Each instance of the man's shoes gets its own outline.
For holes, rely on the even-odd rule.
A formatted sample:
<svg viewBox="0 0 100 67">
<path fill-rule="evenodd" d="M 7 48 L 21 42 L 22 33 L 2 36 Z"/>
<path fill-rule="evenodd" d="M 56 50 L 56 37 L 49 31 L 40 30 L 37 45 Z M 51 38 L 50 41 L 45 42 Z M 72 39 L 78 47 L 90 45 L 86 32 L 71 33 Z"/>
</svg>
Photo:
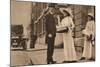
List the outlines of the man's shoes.
<svg viewBox="0 0 100 67">
<path fill-rule="evenodd" d="M 47 62 L 47 64 L 55 64 L 57 62 L 55 61 L 51 61 Z"/>
<path fill-rule="evenodd" d="M 70 61 L 70 63 L 74 63 L 78 61 Z"/>
</svg>

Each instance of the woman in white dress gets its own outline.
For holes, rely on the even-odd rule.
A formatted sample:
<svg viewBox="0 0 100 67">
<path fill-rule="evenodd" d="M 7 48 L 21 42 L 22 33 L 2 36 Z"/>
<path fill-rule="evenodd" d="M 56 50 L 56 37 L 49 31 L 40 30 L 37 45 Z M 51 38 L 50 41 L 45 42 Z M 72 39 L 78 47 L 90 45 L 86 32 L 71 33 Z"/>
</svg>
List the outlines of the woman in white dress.
<svg viewBox="0 0 100 67">
<path fill-rule="evenodd" d="M 93 47 L 92 46 L 96 43 L 93 43 L 95 39 L 95 26 L 94 15 L 92 13 L 88 13 L 88 21 L 84 30 L 83 31 L 84 36 L 85 34 L 84 41 L 84 46 L 83 53 L 81 59 L 82 60 L 86 59 L 89 60 L 96 59 L 92 57 L 94 51 L 92 49 Z"/>
<path fill-rule="evenodd" d="M 66 26 L 68 28 L 68 32 L 64 32 L 63 35 L 64 49 L 64 54 L 65 58 L 64 63 L 76 62 L 77 61 L 77 57 L 76 53 L 73 39 L 72 35 L 72 31 L 74 27 L 73 21 L 72 18 L 71 9 L 69 8 L 60 8 L 60 11 L 63 13 L 64 17 L 61 21 L 60 23 L 62 23 L 59 25 L 64 26 Z"/>
</svg>

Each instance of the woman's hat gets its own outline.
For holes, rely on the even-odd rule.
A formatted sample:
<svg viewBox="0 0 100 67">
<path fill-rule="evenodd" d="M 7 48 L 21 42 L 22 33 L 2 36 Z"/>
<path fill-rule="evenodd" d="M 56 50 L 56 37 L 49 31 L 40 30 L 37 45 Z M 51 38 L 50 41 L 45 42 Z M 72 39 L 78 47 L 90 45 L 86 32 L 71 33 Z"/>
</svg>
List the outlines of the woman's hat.
<svg viewBox="0 0 100 67">
<path fill-rule="evenodd" d="M 68 12 L 73 19 L 73 17 L 71 8 L 61 8 L 59 9 L 62 14 L 66 14 L 65 13 L 64 11 Z"/>
</svg>

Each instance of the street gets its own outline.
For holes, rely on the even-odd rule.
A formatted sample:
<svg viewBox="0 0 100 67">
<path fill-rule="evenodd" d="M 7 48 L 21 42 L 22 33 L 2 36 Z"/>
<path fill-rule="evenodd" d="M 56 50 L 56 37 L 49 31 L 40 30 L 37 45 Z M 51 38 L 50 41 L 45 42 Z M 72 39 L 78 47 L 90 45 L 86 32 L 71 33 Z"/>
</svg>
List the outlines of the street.
<svg viewBox="0 0 100 67">
<path fill-rule="evenodd" d="M 47 64 L 46 61 L 47 54 L 46 56 L 47 52 L 46 46 L 45 49 L 44 47 L 44 46 L 42 46 L 38 47 L 37 49 L 37 47 L 33 49 L 29 50 L 20 50 L 22 49 L 18 50 L 19 49 L 15 50 L 11 50 L 11 66 L 21 66 L 26 65 L 24 66 L 29 65 L 34 65 Z M 56 62 L 57 60 L 57 63 L 62 63 L 64 60 L 63 48 L 55 48 L 53 57 Z M 81 55 L 81 53 L 79 52 L 77 52 L 77 58 L 80 59 Z M 82 60 L 82 63 L 83 62 L 88 60 Z M 39 49 L 40 47 L 44 48 L 44 49 Z M 77 61 L 80 62 L 81 62 L 81 61 Z"/>
</svg>

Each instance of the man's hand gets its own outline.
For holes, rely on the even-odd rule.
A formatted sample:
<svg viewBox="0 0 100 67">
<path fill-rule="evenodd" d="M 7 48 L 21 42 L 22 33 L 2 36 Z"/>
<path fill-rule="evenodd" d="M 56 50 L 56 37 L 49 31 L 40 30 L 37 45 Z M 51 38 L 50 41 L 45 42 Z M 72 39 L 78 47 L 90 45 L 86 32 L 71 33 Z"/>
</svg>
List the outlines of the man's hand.
<svg viewBox="0 0 100 67">
<path fill-rule="evenodd" d="M 51 39 L 52 35 L 53 34 L 48 34 L 48 38 L 49 36 Z"/>
</svg>

